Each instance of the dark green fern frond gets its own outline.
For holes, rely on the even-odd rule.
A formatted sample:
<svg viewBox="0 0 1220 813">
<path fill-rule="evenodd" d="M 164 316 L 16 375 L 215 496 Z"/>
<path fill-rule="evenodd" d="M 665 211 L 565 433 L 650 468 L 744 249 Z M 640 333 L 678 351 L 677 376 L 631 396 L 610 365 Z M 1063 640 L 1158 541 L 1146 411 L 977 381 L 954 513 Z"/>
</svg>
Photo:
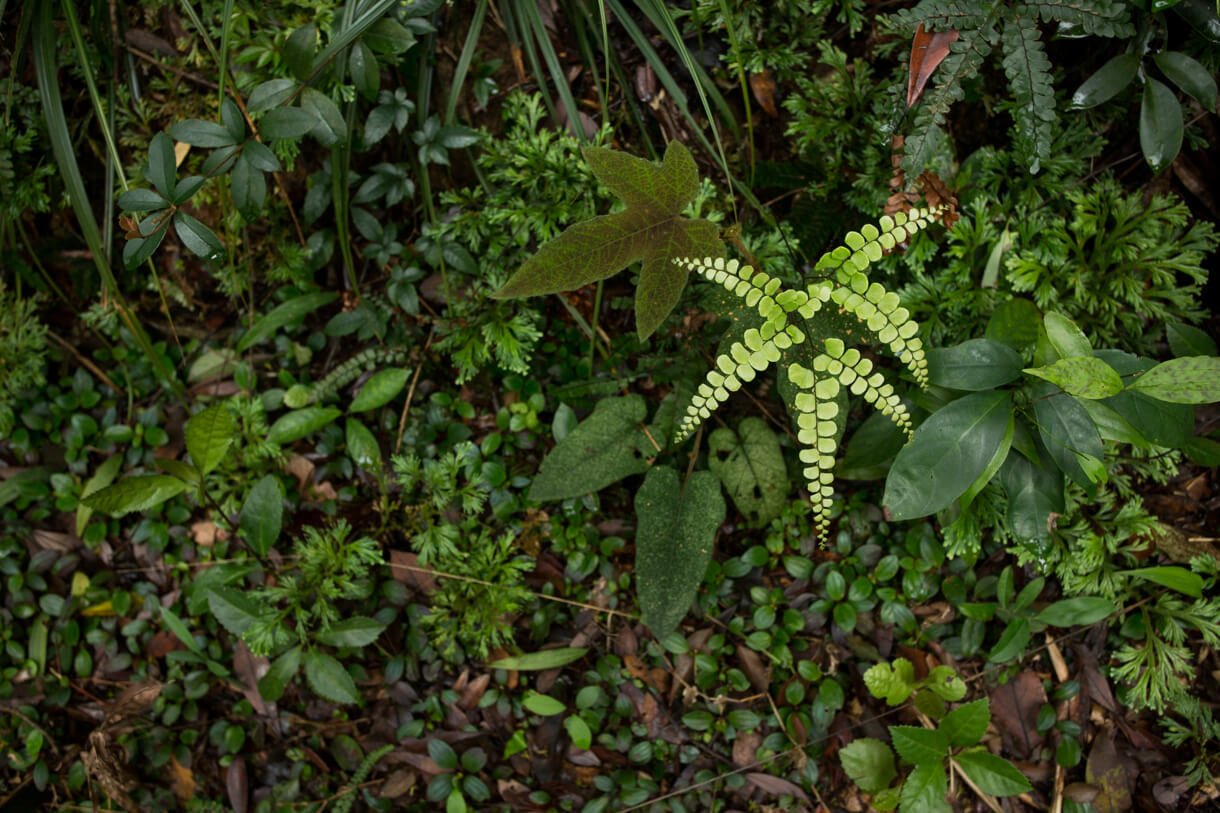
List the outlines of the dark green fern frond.
<svg viewBox="0 0 1220 813">
<path fill-rule="evenodd" d="M 1091 35 L 1109 37 L 1130 37 L 1135 33 L 1129 17 L 1128 4 L 1114 0 L 1035 0 L 1023 4 L 1025 8 L 1038 13 L 1045 22 L 1063 22 L 1079 27 L 1082 32 Z"/>
<path fill-rule="evenodd" d="M 1053 125 L 1056 117 L 1050 62 L 1046 55 L 1038 27 L 1032 16 L 1018 15 L 1004 23 L 1001 39 L 1004 53 L 1003 66 L 1008 77 L 1016 105 L 1013 110 L 1016 133 L 1015 143 L 1018 152 L 1029 165 L 1031 173 L 1038 173 L 1042 161 L 1049 159 Z"/>
<path fill-rule="evenodd" d="M 994 14 L 995 2 L 971 2 L 967 0 L 925 0 L 913 8 L 901 10 L 895 13 L 891 19 L 891 25 L 896 29 L 912 34 L 921 23 L 929 30 L 952 30 L 964 31 L 982 28 Z"/>
</svg>

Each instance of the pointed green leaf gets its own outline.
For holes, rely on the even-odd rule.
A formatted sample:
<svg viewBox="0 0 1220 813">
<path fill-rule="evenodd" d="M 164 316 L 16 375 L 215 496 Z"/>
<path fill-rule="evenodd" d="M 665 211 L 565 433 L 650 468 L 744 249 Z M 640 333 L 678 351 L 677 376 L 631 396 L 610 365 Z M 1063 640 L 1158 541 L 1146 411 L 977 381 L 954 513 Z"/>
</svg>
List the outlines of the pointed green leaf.
<svg viewBox="0 0 1220 813">
<path fill-rule="evenodd" d="M 160 505 L 188 488 L 188 484 L 178 478 L 167 475 L 145 475 L 128 477 L 87 497 L 83 498 L 81 502 L 93 510 L 117 517 L 133 512 L 143 511 Z"/>
<path fill-rule="evenodd" d="M 82 536 L 94 511 L 83 500 L 113 483 L 118 474 L 124 458 L 124 454 L 114 454 L 101 464 L 82 488 L 76 512 L 76 533 L 78 537 Z M 7 501 L 0 498 L 0 506 Z M 5 483 L 12 482 L 10 477 Z"/>
<path fill-rule="evenodd" d="M 195 640 L 188 626 L 169 608 L 163 605 L 158 605 L 163 622 L 178 639 L 192 652 L 202 658 L 206 659 L 206 655 Z"/>
<path fill-rule="evenodd" d="M 929 763 L 940 764 L 948 753 L 949 742 L 946 734 L 941 731 L 912 726 L 893 725 L 889 727 L 894 749 L 901 758 L 915 765 L 921 765 Z"/>
<path fill-rule="evenodd" d="M 1214 356 L 1218 354 L 1217 344 L 1211 336 L 1198 328 L 1179 322 L 1167 322 L 1166 327 L 1166 333 L 1171 350 L 1176 357 L 1193 356 Z"/>
<path fill-rule="evenodd" d="M 611 276 L 633 262 L 644 261 L 636 301 L 636 325 L 641 340 L 649 336 L 676 304 L 689 272 L 671 261 L 680 257 L 720 257 L 723 253 L 718 227 L 708 221 L 683 219 L 679 213 L 693 199 L 698 187 L 697 168 L 688 150 L 676 141 L 669 144 L 661 168 L 651 162 L 611 150 L 589 147 L 583 151 L 596 176 L 627 204 L 627 210 L 576 224 L 542 247 L 495 295 L 501 298 L 531 296 L 570 290 Z"/>
<path fill-rule="evenodd" d="M 1179 404 L 1204 404 L 1220 401 L 1220 356 L 1188 356 L 1170 360 L 1157 365 L 1137 378 L 1130 386 L 1130 390 L 1142 393 L 1159 400 Z"/>
<path fill-rule="evenodd" d="M 1020 454 L 1010 454 L 1001 469 L 1000 476 L 1008 498 L 1007 522 L 1014 537 L 1021 542 L 1049 541 L 1051 535 L 1052 515 L 1063 513 L 1065 509 L 1064 496 L 1064 481 L 1062 472 L 1048 464 L 1036 465 Z"/>
<path fill-rule="evenodd" d="M 302 92 L 300 99 L 301 109 L 312 112 L 316 116 L 317 122 L 309 132 L 320 144 L 326 147 L 340 146 L 346 142 L 347 128 L 341 112 L 333 100 L 328 95 L 307 86 Z"/>
<path fill-rule="evenodd" d="M 1023 372 L 1051 382 L 1070 394 L 1085 399 L 1098 400 L 1112 396 L 1124 390 L 1121 377 L 1108 365 L 1100 359 L 1093 357 L 1061 358 L 1052 364 L 1035 368 L 1025 368 Z"/>
<path fill-rule="evenodd" d="M 1135 54 L 1122 54 L 1111 59 L 1083 83 L 1075 92 L 1069 105 L 1069 109 L 1074 110 L 1087 109 L 1098 105 L 1114 97 L 1132 82 L 1136 77 L 1140 62 L 1139 56 Z"/>
<path fill-rule="evenodd" d="M 149 145 L 149 160 L 146 177 L 163 197 L 172 199 L 176 185 L 176 158 L 173 142 L 167 134 L 158 131 L 152 138 Z"/>
<path fill-rule="evenodd" d="M 266 194 L 266 181 L 263 172 L 253 167 L 245 150 L 243 150 L 234 163 L 231 176 L 231 188 L 234 204 L 241 215 L 248 223 L 257 219 L 263 208 Z"/>
<path fill-rule="evenodd" d="M 985 793 L 1000 797 L 1017 795 L 1031 790 L 1032 786 L 1028 780 L 1018 769 L 1005 759 L 983 751 L 973 751 L 956 755 L 955 760 L 969 778 Z"/>
<path fill-rule="evenodd" d="M 569 715 L 564 722 L 564 726 L 568 733 L 573 745 L 577 748 L 587 750 L 592 746 L 592 733 L 588 725 L 581 717 L 574 715 Z"/>
<path fill-rule="evenodd" d="M 196 414 L 188 420 L 184 431 L 187 450 L 195 467 L 202 475 L 206 475 L 217 467 L 223 460 L 235 438 L 236 427 L 232 417 L 227 408 L 222 404 L 216 404 Z"/>
<path fill-rule="evenodd" d="M 725 520 L 726 507 L 717 478 L 709 472 L 695 472 L 688 480 L 684 491 L 680 488 L 677 472 L 668 467 L 656 467 L 649 471 L 635 498 L 637 520 L 636 549 L 637 592 L 644 622 L 656 636 L 663 637 L 675 628 L 688 611 L 701 583 L 711 556 L 717 529 Z"/>
<path fill-rule="evenodd" d="M 622 397 L 606 398 L 599 401 L 592 414 L 578 425 L 544 459 L 530 489 L 529 499 L 539 502 L 565 499 L 594 492 L 629 475 L 642 473 L 649 468 L 648 459 L 658 453 L 640 427 L 646 415 L 646 403 L 638 394 Z"/>
<path fill-rule="evenodd" d="M 889 786 L 897 774 L 895 769 L 893 752 L 885 743 L 873 738 L 857 738 L 839 750 L 840 762 L 845 773 L 866 793 L 875 793 Z"/>
<path fill-rule="evenodd" d="M 1173 91 L 1156 79 L 1149 77 L 1146 81 L 1142 98 L 1139 123 L 1140 143 L 1146 161 L 1154 174 L 1158 174 L 1176 158 L 1183 140 L 1183 117 L 1181 107 Z"/>
<path fill-rule="evenodd" d="M 305 437 L 322 428 L 334 420 L 341 414 L 341 410 L 331 407 L 306 407 L 281 416 L 271 427 L 267 436 L 268 441 L 283 445 Z"/>
<path fill-rule="evenodd" d="M 198 147 L 211 149 L 234 145 L 236 141 L 229 129 L 214 122 L 197 119 L 189 119 L 177 123 L 170 127 L 169 132 L 170 136 L 176 140 Z"/>
<path fill-rule="evenodd" d="M 242 636 L 260 617 L 264 608 L 240 590 L 229 587 L 218 586 L 212 588 L 208 594 L 208 605 L 213 616 L 233 635 Z"/>
<path fill-rule="evenodd" d="M 755 526 L 764 526 L 782 512 L 790 486 L 787 471 L 778 437 L 761 418 L 747 417 L 740 422 L 736 433 L 727 428 L 717 428 L 708 437 L 708 468 L 719 477 L 739 511 Z"/>
<path fill-rule="evenodd" d="M 1015 297 L 1006 300 L 996 307 L 989 319 L 985 332 L 985 337 L 1004 344 L 1016 350 L 1020 351 L 1034 344 L 1037 340 L 1041 318 L 1039 311 L 1032 301 L 1022 298 Z"/>
<path fill-rule="evenodd" d="M 990 722 L 989 702 L 987 697 L 962 705 L 946 714 L 938 729 L 946 735 L 950 748 L 963 748 L 978 744 L 984 735 Z"/>
<path fill-rule="evenodd" d="M 294 646 L 285 652 L 274 661 L 267 672 L 258 682 L 258 690 L 260 695 L 265 701 L 275 703 L 282 697 L 287 685 L 297 673 L 301 662 L 302 650 L 300 646 Z"/>
<path fill-rule="evenodd" d="M 946 801 L 948 786 L 944 765 L 939 762 L 918 765 L 907 777 L 903 784 L 900 796 L 902 811 L 919 811 L 919 813 L 950 813 L 953 809 Z"/>
<path fill-rule="evenodd" d="M 169 204 L 167 200 L 155 191 L 151 189 L 131 189 L 119 196 L 118 205 L 122 211 L 131 212 L 148 212 L 160 210 L 166 208 Z"/>
<path fill-rule="evenodd" d="M 1125 575 L 1154 582 L 1197 599 L 1202 597 L 1203 580 L 1200 575 L 1180 567 L 1166 566 L 1141 568 L 1134 570 L 1120 571 L 1120 575 Z"/>
<path fill-rule="evenodd" d="M 320 696 L 335 703 L 346 704 L 354 704 L 359 702 L 360 698 L 356 685 L 341 663 L 333 657 L 311 649 L 304 654 L 305 675 L 311 689 Z"/>
<path fill-rule="evenodd" d="M 319 118 L 315 111 L 297 107 L 277 107 L 267 112 L 259 122 L 259 132 L 265 140 L 280 139 L 299 139 L 313 130 L 319 123 Z"/>
<path fill-rule="evenodd" d="M 278 538 L 282 527 L 283 499 L 279 482 L 273 475 L 268 474 L 261 478 L 251 489 L 242 506 L 239 522 L 239 529 L 247 544 L 261 556 L 266 555 Z"/>
<path fill-rule="evenodd" d="M 266 172 L 275 172 L 280 171 L 282 167 L 277 156 L 268 147 L 253 139 L 249 139 L 242 145 L 242 153 L 253 168 Z"/>
<path fill-rule="evenodd" d="M 990 391 L 971 394 L 953 402 L 933 414 L 915 432 L 910 443 L 899 452 L 887 478 L 884 503 L 894 519 L 908 519 L 932 514 L 947 507 L 970 487 L 992 460 L 1008 429 L 1013 409 L 1007 393 Z"/>
<path fill-rule="evenodd" d="M 1055 602 L 1040 611 L 1035 618 L 1037 622 L 1061 628 L 1067 628 L 1077 625 L 1091 625 L 1107 617 L 1117 609 L 1112 602 L 1104 598 L 1082 596 Z"/>
<path fill-rule="evenodd" d="M 1043 319 L 1047 335 L 1051 344 L 1061 358 L 1088 357 L 1093 355 L 1091 346 L 1087 338 L 1077 325 L 1065 316 L 1056 312 L 1048 312 Z"/>
<path fill-rule="evenodd" d="M 286 40 L 282 50 L 282 54 L 285 65 L 296 78 L 303 82 L 307 81 L 310 77 L 317 45 L 317 33 L 316 26 L 311 22 L 296 29 Z"/>
<path fill-rule="evenodd" d="M 1202 64 L 1183 53 L 1175 51 L 1166 51 L 1155 54 L 1153 58 L 1162 72 L 1182 90 L 1197 100 L 1206 109 L 1216 113 L 1217 84 L 1214 78 Z"/>
<path fill-rule="evenodd" d="M 1028 620 L 1024 618 L 1017 618 L 1009 623 L 994 647 L 988 654 L 988 660 L 995 663 L 1003 663 L 1018 657 L 1023 653 L 1031 635 L 1031 628 Z"/>
<path fill-rule="evenodd" d="M 380 446 L 375 436 L 364 424 L 355 418 L 348 418 L 346 422 L 345 440 L 348 454 L 357 465 L 369 472 L 375 472 L 381 469 L 382 459 Z"/>
<path fill-rule="evenodd" d="M 211 229 L 193 217 L 180 211 L 174 215 L 175 229 L 184 246 L 193 253 L 205 260 L 212 261 L 222 259 L 224 255 L 224 247 L 220 241 Z"/>
<path fill-rule="evenodd" d="M 318 632 L 316 636 L 317 641 L 326 645 L 338 647 L 361 647 L 370 645 L 378 638 L 387 626 L 369 617 L 355 616 L 332 623 L 327 629 Z"/>
<path fill-rule="evenodd" d="M 589 651 L 584 647 L 562 647 L 503 658 L 488 664 L 488 668 L 522 671 L 537 671 L 561 667 L 580 659 Z"/>
<path fill-rule="evenodd" d="M 1189 443 L 1194 431 L 1194 408 L 1187 404 L 1170 403 L 1129 388 L 1099 403 L 1111 409 L 1129 424 L 1148 443 L 1171 448 L 1179 448 Z M 1135 382 L 1137 374 L 1151 370 L 1156 364 L 1152 360 L 1140 358 L 1117 350 L 1100 350 L 1095 354 L 1116 370 L 1129 384 Z"/>
<path fill-rule="evenodd" d="M 349 412 L 360 412 L 379 408 L 392 400 L 402 391 L 410 375 L 410 370 L 398 368 L 393 368 L 380 371 L 368 379 L 349 406 Z"/>
<path fill-rule="evenodd" d="M 374 54 L 367 44 L 362 39 L 355 42 L 349 52 L 348 65 L 353 85 L 361 95 L 371 102 L 376 101 L 380 87 L 380 66 Z"/>
<path fill-rule="evenodd" d="M 927 352 L 929 382 L 933 384 L 958 390 L 977 391 L 992 389 L 1016 380 L 1020 375 L 1023 364 L 1020 354 L 1007 345 L 987 339 L 973 339 L 949 348 L 935 348 Z"/>
<path fill-rule="evenodd" d="M 299 85 L 295 80 L 285 78 L 269 80 L 257 86 L 251 92 L 247 102 L 247 109 L 250 114 L 268 111 L 282 104 L 292 97 Z"/>
<path fill-rule="evenodd" d="M 565 705 L 560 701 L 547 695 L 530 690 L 522 700 L 522 704 L 528 711 L 541 716 L 551 716 L 563 713 L 566 709 Z"/>
<path fill-rule="evenodd" d="M 310 312 L 331 302 L 337 297 L 334 293 L 317 292 L 294 297 L 271 310 L 257 321 L 238 343 L 236 349 L 240 354 L 259 341 L 270 336 L 279 328 L 297 322 Z"/>
<path fill-rule="evenodd" d="M 1034 399 L 1034 414 L 1040 437 L 1051 460 L 1076 483 L 1084 488 L 1091 498 L 1096 492 L 1097 484 L 1089 478 L 1078 455 L 1087 455 L 1100 460 L 1105 453 L 1098 430 L 1087 412 L 1074 397 L 1061 393 L 1050 383 L 1038 383 L 1031 388 Z"/>
</svg>

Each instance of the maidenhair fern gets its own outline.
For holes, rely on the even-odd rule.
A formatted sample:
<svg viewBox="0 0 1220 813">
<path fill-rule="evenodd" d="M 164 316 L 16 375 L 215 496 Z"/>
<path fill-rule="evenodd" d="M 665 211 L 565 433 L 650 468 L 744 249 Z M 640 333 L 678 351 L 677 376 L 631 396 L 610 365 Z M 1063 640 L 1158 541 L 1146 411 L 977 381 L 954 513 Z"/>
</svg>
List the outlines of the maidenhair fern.
<svg viewBox="0 0 1220 813">
<path fill-rule="evenodd" d="M 1004 69 L 1010 84 L 1016 148 L 1034 174 L 1051 156 L 1052 123 L 1057 119 L 1050 67 L 1038 26 L 1038 20 L 1066 24 L 1083 34 L 1108 37 L 1130 36 L 1133 32 L 1125 5 L 1115 0 L 1035 0 L 1013 3 L 996 0 L 925 0 L 914 8 L 897 12 L 893 23 L 898 30 L 913 34 L 920 25 L 935 31 L 958 31 L 959 37 L 933 76 L 934 80 L 917 105 L 912 125 L 906 135 L 903 167 L 909 177 L 915 177 L 930 159 L 950 106 L 965 95 L 961 82 L 976 75 L 997 44 L 1002 45 Z"/>
<path fill-rule="evenodd" d="M 818 534 L 826 536 L 832 499 L 834 458 L 845 415 L 844 391 L 860 396 L 910 434 L 910 417 L 893 387 L 856 348 L 846 346 L 852 332 L 833 323 L 831 316 L 849 314 L 905 364 L 921 387 L 927 382 L 927 366 L 917 326 L 896 296 L 862 273 L 873 261 L 930 224 L 939 210 L 918 209 L 881 218 L 878 226 L 869 225 L 846 236 L 844 244 L 822 256 L 814 270 L 828 275 L 803 289 L 781 289 L 781 280 L 733 260 L 681 258 L 673 262 L 718 284 L 745 302 L 749 319 L 735 319 L 745 331 L 726 340 L 704 382 L 699 385 L 678 428 L 674 441 L 682 441 L 735 391 L 777 362 L 788 378 L 780 387 L 792 395 L 787 399 L 804 448 L 800 454 L 811 495 Z M 841 335 L 826 335 L 828 323 Z"/>
</svg>

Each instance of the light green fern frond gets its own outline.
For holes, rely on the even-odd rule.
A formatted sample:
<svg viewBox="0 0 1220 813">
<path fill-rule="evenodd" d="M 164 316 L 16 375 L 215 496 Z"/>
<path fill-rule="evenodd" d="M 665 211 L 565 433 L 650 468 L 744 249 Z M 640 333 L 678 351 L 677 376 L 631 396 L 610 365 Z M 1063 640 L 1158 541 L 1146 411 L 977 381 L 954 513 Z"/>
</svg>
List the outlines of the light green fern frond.
<svg viewBox="0 0 1220 813">
<path fill-rule="evenodd" d="M 1041 40 L 1040 32 L 1032 16 L 1018 15 L 1004 23 L 1001 38 L 1004 53 L 1003 66 L 1008 77 L 1016 105 L 1013 111 L 1016 133 L 1016 147 L 1034 174 L 1040 170 L 1042 161 L 1049 159 L 1052 139 L 1052 125 L 1056 118 L 1050 63 Z"/>
</svg>

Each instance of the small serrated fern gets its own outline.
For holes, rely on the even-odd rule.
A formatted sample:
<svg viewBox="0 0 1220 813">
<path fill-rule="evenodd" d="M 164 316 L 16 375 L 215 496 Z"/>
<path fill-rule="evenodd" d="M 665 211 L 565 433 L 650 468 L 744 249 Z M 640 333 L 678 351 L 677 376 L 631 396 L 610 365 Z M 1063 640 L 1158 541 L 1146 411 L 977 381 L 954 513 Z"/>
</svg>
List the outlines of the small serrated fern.
<svg viewBox="0 0 1220 813">
<path fill-rule="evenodd" d="M 921 387 L 927 382 L 927 366 L 917 326 L 896 296 L 863 274 L 869 265 L 931 223 L 940 210 L 916 209 L 882 218 L 877 226 L 869 224 L 845 237 L 844 244 L 821 256 L 814 270 L 826 275 L 803 289 L 783 289 L 781 281 L 734 260 L 682 258 L 674 262 L 725 288 L 761 317 L 761 325 L 748 327 L 739 339 L 729 343 L 697 389 L 677 429 L 675 443 L 685 439 L 735 391 L 773 364 L 781 364 L 796 392 L 790 403 L 803 449 L 800 454 L 811 495 L 817 532 L 824 538 L 829 525 L 829 510 L 832 502 L 834 457 L 845 416 L 839 404 L 843 389 L 860 396 L 910 434 L 910 417 L 893 387 L 856 348 L 849 348 L 842 337 L 829 336 L 803 355 L 813 369 L 798 362 L 793 349 L 824 333 L 817 323 L 835 307 L 859 321 L 907 367 Z"/>
<path fill-rule="evenodd" d="M 324 401 L 339 390 L 356 380 L 360 375 L 379 365 L 392 365 L 407 358 L 407 352 L 401 348 L 383 347 L 372 347 L 362 351 L 334 368 L 323 378 L 311 386 L 297 384 L 291 387 L 285 395 L 285 404 L 291 408 L 298 408 Z"/>
<path fill-rule="evenodd" d="M 387 744 L 367 754 L 354 772 L 348 784 L 335 801 L 332 813 L 348 813 L 356 798 L 355 791 L 365 780 L 375 765 L 379 761 L 394 748 L 393 744 Z"/>
<path fill-rule="evenodd" d="M 1114 0 L 1033 0 L 1021 3 L 1008 3 L 995 0 L 926 0 L 913 8 L 899 11 L 891 18 L 894 29 L 912 35 L 920 25 L 931 31 L 958 31 L 959 38 L 934 73 L 929 87 L 916 104 L 910 130 L 905 136 L 903 170 L 914 179 L 930 160 L 950 106 L 965 96 L 961 83 L 977 74 L 998 43 L 1003 51 L 1002 63 L 1012 91 L 1016 148 L 1033 174 L 1051 157 L 1051 142 L 1056 113 L 1050 65 L 1037 22 L 1070 24 L 1084 34 L 1108 37 L 1131 36 L 1134 32 L 1126 5 Z"/>
</svg>

